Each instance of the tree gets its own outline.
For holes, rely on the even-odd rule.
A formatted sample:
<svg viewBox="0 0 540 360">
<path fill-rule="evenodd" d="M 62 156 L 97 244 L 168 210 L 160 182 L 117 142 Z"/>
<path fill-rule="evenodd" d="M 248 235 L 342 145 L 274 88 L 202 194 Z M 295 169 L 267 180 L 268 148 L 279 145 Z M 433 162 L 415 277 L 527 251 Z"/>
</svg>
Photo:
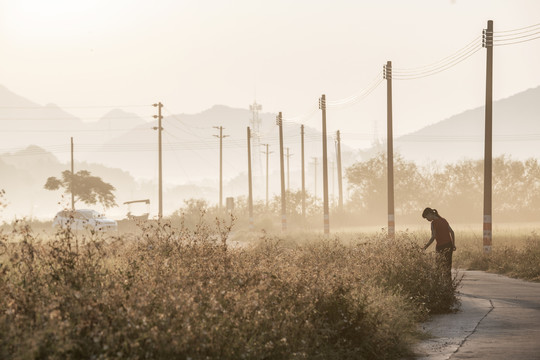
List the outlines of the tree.
<svg viewBox="0 0 540 360">
<path fill-rule="evenodd" d="M 117 205 L 115 201 L 115 197 L 112 192 L 116 190 L 111 184 L 105 182 L 99 177 L 90 175 L 90 171 L 82 170 L 74 174 L 67 170 L 62 173 L 62 178 L 50 177 L 47 180 L 44 188 L 48 190 L 56 190 L 63 188 L 65 193 L 70 194 L 72 190 L 76 202 L 79 201 L 91 205 L 98 203 L 102 204 L 106 209 Z"/>
<path fill-rule="evenodd" d="M 363 162 L 358 162 L 346 169 L 346 176 L 352 191 L 352 198 L 349 206 L 354 210 L 366 213 L 367 217 L 376 216 L 381 216 L 386 213 L 387 207 L 387 161 L 385 153 L 380 153 L 375 157 Z M 421 208 L 425 207 L 423 199 L 425 198 L 425 179 L 416 165 L 403 159 L 398 153 L 394 157 L 395 212 L 400 215 L 415 213 Z"/>
</svg>

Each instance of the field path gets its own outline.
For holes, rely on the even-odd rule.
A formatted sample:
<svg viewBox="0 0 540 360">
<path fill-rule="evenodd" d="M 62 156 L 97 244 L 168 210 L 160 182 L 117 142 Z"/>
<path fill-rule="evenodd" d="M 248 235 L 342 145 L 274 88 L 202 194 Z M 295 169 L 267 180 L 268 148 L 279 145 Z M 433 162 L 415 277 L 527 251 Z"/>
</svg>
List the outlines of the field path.
<svg viewBox="0 0 540 360">
<path fill-rule="evenodd" d="M 533 283 L 478 271 L 459 271 L 463 277 L 460 292 L 461 306 L 459 311 L 454 314 L 435 316 L 430 322 L 423 324 L 423 329 L 431 334 L 433 338 L 422 342 L 417 346 L 418 359 L 446 360 L 469 359 L 502 359 L 507 360 L 540 359 L 540 283 Z"/>
</svg>

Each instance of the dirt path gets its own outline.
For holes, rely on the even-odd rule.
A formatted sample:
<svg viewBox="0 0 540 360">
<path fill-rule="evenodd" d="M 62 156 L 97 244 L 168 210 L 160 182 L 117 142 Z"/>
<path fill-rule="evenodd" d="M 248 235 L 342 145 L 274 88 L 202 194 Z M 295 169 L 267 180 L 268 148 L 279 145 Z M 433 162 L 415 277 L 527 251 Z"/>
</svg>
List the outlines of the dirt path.
<svg viewBox="0 0 540 360">
<path fill-rule="evenodd" d="M 437 316 L 428 323 L 423 325 L 424 329 L 433 335 L 433 338 L 420 343 L 417 349 L 420 359 L 444 360 L 449 359 L 502 359 L 507 360 L 540 359 L 540 283 L 533 283 L 478 271 L 460 271 L 464 276 L 461 289 L 461 310 L 455 314 Z"/>
</svg>

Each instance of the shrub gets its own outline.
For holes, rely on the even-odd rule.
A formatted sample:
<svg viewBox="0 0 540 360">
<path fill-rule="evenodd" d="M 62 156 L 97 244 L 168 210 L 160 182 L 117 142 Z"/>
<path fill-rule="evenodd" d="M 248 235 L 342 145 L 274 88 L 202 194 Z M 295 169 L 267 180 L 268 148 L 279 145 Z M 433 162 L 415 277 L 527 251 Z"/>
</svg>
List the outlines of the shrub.
<svg viewBox="0 0 540 360">
<path fill-rule="evenodd" d="M 137 359 L 146 358 L 236 359 L 331 358 L 350 359 L 367 358 L 388 359 L 408 355 L 410 341 L 416 331 L 415 323 L 429 312 L 448 310 L 454 300 L 454 283 L 450 284 L 437 275 L 436 262 L 405 237 L 391 243 L 382 236 L 365 243 L 344 244 L 338 239 L 315 238 L 297 245 L 289 238 L 285 247 L 280 239 L 265 235 L 255 244 L 244 247 L 231 247 L 227 241 L 233 223 L 218 222 L 214 228 L 202 221 L 192 231 L 184 227 L 175 228 L 166 222 L 147 222 L 135 238 L 117 237 L 106 238 L 92 234 L 76 236 L 68 230 L 61 231 L 48 241 L 38 240 L 22 221 L 10 234 L 2 234 L 0 280 L 0 357 L 4 359 L 51 358 Z"/>
</svg>

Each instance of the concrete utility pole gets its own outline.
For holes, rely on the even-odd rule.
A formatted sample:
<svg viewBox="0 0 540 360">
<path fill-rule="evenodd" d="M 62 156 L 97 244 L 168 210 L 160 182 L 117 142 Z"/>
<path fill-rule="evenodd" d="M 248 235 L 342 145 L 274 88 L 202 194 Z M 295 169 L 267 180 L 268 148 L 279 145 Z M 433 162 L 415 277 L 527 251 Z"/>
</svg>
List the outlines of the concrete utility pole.
<svg viewBox="0 0 540 360">
<path fill-rule="evenodd" d="M 253 231 L 253 201 L 252 182 L 252 178 L 251 155 L 251 146 L 250 142 L 251 138 L 250 127 L 247 127 L 247 136 L 248 158 L 248 181 L 249 193 L 248 197 L 249 215 L 249 229 Z"/>
<path fill-rule="evenodd" d="M 162 129 L 163 131 L 162 124 L 162 115 L 161 110 L 164 105 L 160 102 L 153 104 L 154 107 L 158 107 L 158 115 L 154 115 L 153 117 L 158 119 L 158 127 L 153 127 L 154 130 L 158 130 L 158 180 L 158 205 L 159 203 L 158 210 L 158 218 L 161 219 L 163 215 L 163 199 L 162 176 Z"/>
<path fill-rule="evenodd" d="M 222 141 L 224 137 L 228 137 L 228 135 L 223 135 L 223 127 L 221 126 L 214 126 L 214 128 L 219 129 L 219 135 L 212 135 L 215 137 L 219 138 L 220 152 L 219 159 L 219 210 L 221 213 L 223 202 L 222 203 L 223 195 L 223 186 L 222 175 L 223 171 L 222 170 L 223 168 L 222 163 L 223 165 L 222 148 Z"/>
<path fill-rule="evenodd" d="M 287 166 L 287 191 L 290 191 L 290 172 L 289 161 L 290 157 L 294 155 L 289 153 L 289 147 L 286 148 Z"/>
<path fill-rule="evenodd" d="M 393 123 L 392 114 L 392 66 L 391 61 L 388 61 L 383 70 L 383 75 L 387 82 L 387 174 L 388 215 L 388 236 L 393 239 L 395 235 L 394 189 L 393 157 L 393 134 L 392 121 Z"/>
<path fill-rule="evenodd" d="M 328 188 L 328 170 L 327 147 L 327 142 L 326 119 L 326 101 L 324 93 L 319 100 L 319 106 L 322 111 L 322 128 L 323 160 L 323 197 L 324 219 L 324 234 L 328 235 L 330 231 L 329 222 L 329 211 Z"/>
<path fill-rule="evenodd" d="M 486 89 L 485 112 L 485 146 L 484 169 L 484 178 L 483 229 L 483 245 L 484 253 L 490 253 L 492 246 L 492 105 L 493 83 L 493 20 L 488 20 L 487 27 L 483 32 L 483 46 L 487 49 L 486 72 Z"/>
<path fill-rule="evenodd" d="M 262 152 L 266 154 L 266 206 L 265 204 L 267 212 L 268 211 L 269 199 L 269 154 L 274 153 L 270 151 L 269 150 L 269 144 L 260 144 L 264 146 L 265 146 L 265 152 Z"/>
<path fill-rule="evenodd" d="M 75 210 L 74 203 L 74 191 L 73 187 L 74 177 L 74 146 L 73 137 L 71 137 L 71 179 L 70 183 L 71 201 L 71 206 L 72 210 Z"/>
<path fill-rule="evenodd" d="M 302 189 L 302 213 L 303 225 L 305 225 L 306 215 L 306 201 L 305 180 L 305 170 L 304 137 L 304 125 L 301 125 L 301 179 L 302 185 L 301 183 Z"/>
<path fill-rule="evenodd" d="M 342 173 L 341 150 L 341 144 L 340 131 L 338 130 L 336 136 L 337 134 L 336 145 L 337 145 L 336 152 L 337 161 L 338 181 L 338 197 L 339 195 L 338 202 L 338 208 L 339 212 L 343 212 L 343 182 Z"/>
<path fill-rule="evenodd" d="M 278 125 L 279 129 L 280 154 L 280 166 L 281 188 L 281 204 L 282 226 L 282 231 L 287 231 L 286 201 L 285 181 L 284 174 L 284 160 L 283 141 L 283 137 L 282 114 L 280 111 L 276 119 L 276 124 Z"/>
</svg>

